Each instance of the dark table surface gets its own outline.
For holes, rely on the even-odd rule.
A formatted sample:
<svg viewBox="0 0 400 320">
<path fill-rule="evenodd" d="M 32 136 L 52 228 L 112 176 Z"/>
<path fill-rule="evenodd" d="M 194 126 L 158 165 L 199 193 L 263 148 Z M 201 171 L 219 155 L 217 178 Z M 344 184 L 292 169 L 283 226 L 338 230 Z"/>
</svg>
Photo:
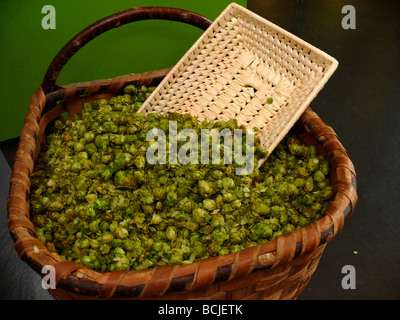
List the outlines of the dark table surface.
<svg viewBox="0 0 400 320">
<path fill-rule="evenodd" d="M 325 122 L 335 130 L 355 165 L 358 181 L 358 202 L 354 212 L 337 236 L 327 245 L 317 269 L 299 300 L 396 300 L 400 298 L 400 243 L 398 235 L 400 227 L 400 194 L 399 190 L 400 156 L 400 141 L 399 137 L 400 117 L 400 2 L 367 0 L 359 1 L 323 0 L 248 0 L 248 8 L 331 55 L 339 61 L 338 69 L 313 102 L 311 106 Z M 0 211 L 0 234 L 1 238 L 0 257 L 0 299 L 50 299 L 49 295 L 41 286 L 40 277 L 17 256 L 6 226 L 6 199 L 9 188 L 10 166 L 16 150 L 18 138 L 0 143 Z M 341 12 L 344 5 L 352 5 L 356 11 L 356 29 L 343 29 L 341 23 L 346 14 Z M 356 275 L 356 289 L 346 289 L 342 288 L 342 267 L 352 265 Z"/>
</svg>

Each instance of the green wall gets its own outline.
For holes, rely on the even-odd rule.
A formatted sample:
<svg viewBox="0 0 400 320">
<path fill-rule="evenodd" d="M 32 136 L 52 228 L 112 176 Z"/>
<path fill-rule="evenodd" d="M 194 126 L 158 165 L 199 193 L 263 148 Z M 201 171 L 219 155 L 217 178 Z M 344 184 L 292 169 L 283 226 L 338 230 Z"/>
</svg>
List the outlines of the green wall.
<svg viewBox="0 0 400 320">
<path fill-rule="evenodd" d="M 94 22 L 107 16 L 133 7 L 158 6 L 175 7 L 195 11 L 213 20 L 233 1 L 225 0 L 210 0 L 206 1 L 192 0 L 135 0 L 68 0 L 0 0 L 0 48 L 1 52 L 0 67 L 1 72 L 0 95 L 0 142 L 20 135 L 27 108 L 31 95 L 39 86 L 50 63 L 59 50 L 75 35 Z M 192 26 L 176 22 L 151 20 L 135 22 L 107 32 L 92 41 L 84 47 L 72 58 L 61 72 L 58 83 L 63 84 L 109 78 L 130 73 L 135 73 L 166 68 L 175 64 L 199 37 L 203 31 Z M 46 15 L 41 12 L 44 5 L 52 5 L 56 11 L 56 29 L 42 29 L 42 20 Z M 247 7 L 247 0 L 237 0 L 237 4 Z"/>
</svg>

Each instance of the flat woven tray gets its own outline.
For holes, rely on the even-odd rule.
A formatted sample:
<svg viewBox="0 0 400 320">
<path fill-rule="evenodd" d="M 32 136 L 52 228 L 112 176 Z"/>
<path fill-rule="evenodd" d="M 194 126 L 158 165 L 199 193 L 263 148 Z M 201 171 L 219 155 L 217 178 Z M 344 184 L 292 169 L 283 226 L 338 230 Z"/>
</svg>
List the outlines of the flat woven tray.
<svg viewBox="0 0 400 320">
<path fill-rule="evenodd" d="M 189 113 L 201 120 L 227 120 L 236 119 L 239 125 L 244 125 L 249 129 L 258 128 L 257 134 L 263 146 L 270 154 L 299 118 L 336 69 L 338 64 L 336 60 L 325 53 L 236 3 L 231 3 L 219 16 L 187 52 L 164 79 L 138 112 L 163 114 L 172 112 Z"/>
</svg>

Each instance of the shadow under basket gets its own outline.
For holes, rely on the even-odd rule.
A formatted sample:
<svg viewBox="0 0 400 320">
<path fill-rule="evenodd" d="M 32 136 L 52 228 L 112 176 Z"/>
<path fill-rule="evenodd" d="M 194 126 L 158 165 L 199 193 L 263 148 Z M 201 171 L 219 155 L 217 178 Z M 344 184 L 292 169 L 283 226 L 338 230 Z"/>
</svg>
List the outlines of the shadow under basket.
<svg viewBox="0 0 400 320">
<path fill-rule="evenodd" d="M 170 69 L 156 71 L 58 87 L 55 82 L 62 67 L 77 50 L 96 36 L 107 30 L 129 22 L 146 19 L 164 19 L 185 22 L 204 29 L 212 22 L 194 13 L 178 9 L 154 8 L 135 8 L 103 19 L 83 31 L 70 41 L 53 60 L 42 84 L 32 96 L 24 123 L 10 181 L 10 192 L 7 200 L 8 218 L 8 227 L 19 256 L 43 277 L 42 266 L 54 266 L 57 288 L 48 290 L 55 299 L 221 299 L 227 300 L 254 299 L 278 299 L 285 300 L 297 298 L 307 285 L 318 264 L 325 247 L 343 227 L 347 218 L 353 213 L 357 200 L 355 168 L 333 129 L 325 124 L 311 108 L 307 108 L 292 129 L 305 145 L 313 145 L 330 164 L 330 180 L 335 192 L 321 219 L 294 232 L 281 235 L 266 243 L 227 255 L 204 259 L 194 263 L 185 265 L 160 266 L 147 270 L 100 273 L 79 264 L 64 260 L 57 254 L 49 251 L 36 237 L 34 226 L 30 219 L 29 203 L 31 188 L 30 177 L 41 148 L 46 142 L 46 135 L 53 121 L 67 112 L 71 120 L 83 107 L 84 103 L 103 98 L 107 99 L 122 93 L 124 86 L 129 84 L 155 86 L 167 75 Z"/>
</svg>

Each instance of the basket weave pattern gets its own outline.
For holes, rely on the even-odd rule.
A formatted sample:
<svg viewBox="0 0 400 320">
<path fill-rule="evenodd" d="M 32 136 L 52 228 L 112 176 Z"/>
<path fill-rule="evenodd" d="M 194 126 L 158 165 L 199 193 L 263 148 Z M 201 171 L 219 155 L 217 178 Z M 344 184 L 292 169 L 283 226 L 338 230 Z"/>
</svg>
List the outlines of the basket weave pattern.
<svg viewBox="0 0 400 320">
<path fill-rule="evenodd" d="M 319 152 L 330 162 L 331 168 L 330 180 L 333 186 L 335 197 L 327 207 L 323 218 L 295 232 L 282 235 L 267 243 L 230 254 L 206 259 L 187 265 L 161 266 L 149 270 L 100 273 L 76 263 L 64 260 L 57 254 L 49 251 L 36 237 L 35 229 L 30 219 L 29 202 L 31 188 L 30 177 L 41 148 L 46 141 L 46 132 L 51 126 L 52 121 L 61 117 L 67 111 L 71 119 L 82 109 L 85 102 L 118 95 L 126 84 L 145 85 L 157 85 L 169 73 L 170 69 L 64 86 L 55 85 L 58 74 L 63 65 L 77 50 L 73 45 L 80 47 L 84 42 L 75 39 L 88 39 L 84 32 L 71 40 L 53 61 L 64 62 L 51 65 L 42 84 L 32 96 L 21 133 L 10 183 L 10 192 L 7 201 L 9 231 L 15 243 L 15 248 L 21 258 L 25 261 L 40 275 L 43 266 L 50 265 L 56 269 L 56 288 L 49 291 L 56 299 L 294 299 L 302 292 L 316 268 L 325 247 L 343 227 L 345 221 L 354 210 L 357 200 L 355 170 L 350 158 L 333 129 L 328 126 L 308 107 L 294 126 L 298 136 L 306 144 L 316 146 Z M 109 27 L 135 20 L 145 18 L 166 18 L 191 23 L 205 29 L 211 22 L 182 10 L 159 8 L 135 8 L 118 16 L 110 17 L 91 28 L 90 34 L 98 31 L 97 27 L 105 23 Z"/>
</svg>

